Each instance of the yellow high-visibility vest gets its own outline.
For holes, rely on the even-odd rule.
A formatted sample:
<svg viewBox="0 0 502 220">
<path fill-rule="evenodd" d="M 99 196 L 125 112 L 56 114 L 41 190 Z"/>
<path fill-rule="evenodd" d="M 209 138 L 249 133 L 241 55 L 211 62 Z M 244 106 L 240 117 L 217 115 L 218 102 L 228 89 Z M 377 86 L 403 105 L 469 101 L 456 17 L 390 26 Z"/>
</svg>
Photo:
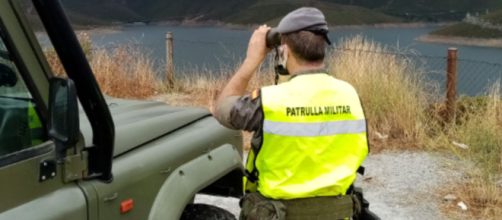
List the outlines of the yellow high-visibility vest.
<svg viewBox="0 0 502 220">
<path fill-rule="evenodd" d="M 274 199 L 287 199 L 344 195 L 356 177 L 356 172 L 368 154 L 367 126 L 362 107 L 356 90 L 349 84 L 324 73 L 298 75 L 289 81 L 276 86 L 265 87 L 261 89 L 261 97 L 264 116 L 263 129 L 263 142 L 258 152 L 251 151 L 246 168 L 248 172 L 256 171 L 258 179 L 256 183 L 257 190 L 264 196 Z M 245 182 L 245 188 L 250 189 L 249 181 Z"/>
<path fill-rule="evenodd" d="M 30 101 L 28 104 L 28 125 L 30 130 L 31 146 L 34 146 L 43 143 L 44 139 L 44 129 L 39 117 L 35 109 L 35 107 Z"/>
</svg>

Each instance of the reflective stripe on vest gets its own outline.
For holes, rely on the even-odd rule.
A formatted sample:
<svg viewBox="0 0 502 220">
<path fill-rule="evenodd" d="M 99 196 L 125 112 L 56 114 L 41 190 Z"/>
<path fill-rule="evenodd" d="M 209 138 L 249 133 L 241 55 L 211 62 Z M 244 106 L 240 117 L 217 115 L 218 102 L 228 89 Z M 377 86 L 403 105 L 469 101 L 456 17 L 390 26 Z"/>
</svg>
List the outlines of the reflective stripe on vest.
<svg viewBox="0 0 502 220">
<path fill-rule="evenodd" d="M 296 76 L 288 82 L 276 86 L 264 87 L 261 91 L 262 106 L 264 113 L 263 136 L 263 142 L 254 162 L 258 175 L 257 189 L 264 196 L 275 199 L 282 199 L 305 198 L 319 196 L 325 196 L 344 195 L 355 179 L 357 170 L 365 158 L 368 152 L 365 117 L 357 94 L 351 85 L 322 73 Z M 248 160 L 247 170 L 251 169 L 253 164 Z"/>
<path fill-rule="evenodd" d="M 331 122 L 309 123 L 298 123 L 284 122 L 264 121 L 263 129 L 265 133 L 275 134 L 285 136 L 300 136 L 307 137 L 324 136 L 340 134 L 360 133 L 366 131 L 366 120 L 354 120 L 352 121 L 335 121 Z"/>
</svg>

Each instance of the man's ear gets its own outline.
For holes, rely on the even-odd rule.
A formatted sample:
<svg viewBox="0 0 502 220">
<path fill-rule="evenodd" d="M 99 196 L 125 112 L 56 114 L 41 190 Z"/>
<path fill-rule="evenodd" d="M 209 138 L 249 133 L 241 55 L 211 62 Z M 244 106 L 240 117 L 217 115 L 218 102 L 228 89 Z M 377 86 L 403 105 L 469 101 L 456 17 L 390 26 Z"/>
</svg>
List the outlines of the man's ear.
<svg viewBox="0 0 502 220">
<path fill-rule="evenodd" d="M 286 66 L 288 61 L 288 54 L 285 43 L 279 47 L 276 47 L 276 55 L 274 63 L 274 67 L 276 75 L 276 79 L 275 81 L 277 85 L 278 76 L 281 75 L 289 75 L 289 73 Z"/>
<path fill-rule="evenodd" d="M 294 62 L 298 62 L 298 60 L 299 60 L 297 56 L 291 49 L 287 44 L 282 45 L 284 46 L 284 50 L 283 54 L 285 58 L 287 58 L 288 61 L 293 61 L 294 59 Z"/>
<path fill-rule="evenodd" d="M 286 44 L 284 44 L 282 45 L 283 49 L 283 55 L 284 57 L 289 59 L 291 57 L 287 57 L 290 55 L 290 50 L 288 45 Z"/>
<path fill-rule="evenodd" d="M 281 45 L 279 53 L 280 58 L 279 63 L 280 64 L 285 68 L 286 68 L 286 65 L 289 58 L 289 48 L 286 44 L 282 44 L 284 45 Z"/>
</svg>

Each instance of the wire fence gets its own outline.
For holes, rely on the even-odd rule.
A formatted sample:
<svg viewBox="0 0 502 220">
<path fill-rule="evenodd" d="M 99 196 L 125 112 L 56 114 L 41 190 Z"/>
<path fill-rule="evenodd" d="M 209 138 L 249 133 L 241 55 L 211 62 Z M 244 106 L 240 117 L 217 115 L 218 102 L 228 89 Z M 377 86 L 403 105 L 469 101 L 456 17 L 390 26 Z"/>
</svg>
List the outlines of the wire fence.
<svg viewBox="0 0 502 220">
<path fill-rule="evenodd" d="M 486 94 L 492 85 L 497 82 L 502 80 L 502 64 L 468 59 L 456 59 L 456 93 L 461 96 L 477 96 Z M 333 48 L 334 52 L 355 51 L 362 53 L 369 53 L 393 55 L 402 59 L 408 59 L 425 74 L 426 80 L 439 86 L 439 89 L 442 94 L 446 94 L 448 57 L 446 56 L 430 56 L 413 53 L 404 53 L 388 51 L 378 51 L 356 50 L 348 48 Z"/>
<path fill-rule="evenodd" d="M 502 76 L 502 65 L 500 64 L 484 62 L 470 60 L 460 59 L 458 62 L 458 80 L 457 87 L 460 94 L 464 94 L 472 96 L 475 95 L 479 95 L 485 93 L 490 86 L 494 83 L 501 80 Z"/>
<path fill-rule="evenodd" d="M 494 83 L 502 79 L 502 63 L 494 63 L 476 60 L 458 58 L 456 62 L 456 93 L 460 96 L 477 96 L 485 94 Z M 445 56 L 430 56 L 417 53 L 407 52 L 395 52 L 391 50 L 383 51 L 375 51 L 335 47 L 331 48 L 331 50 L 337 52 L 352 51 L 362 53 L 370 53 L 394 55 L 403 59 L 408 59 L 424 73 L 427 80 L 437 85 L 442 94 L 446 94 L 447 74 L 447 51 L 445 51 Z M 198 45 L 202 47 L 208 46 L 217 47 L 224 47 L 230 50 L 234 47 L 246 47 L 248 42 L 230 42 L 214 41 L 192 40 L 176 38 L 174 41 L 179 46 L 183 46 L 183 44 Z M 137 44 L 133 46 L 144 47 L 148 45 Z M 107 49 L 113 49 L 113 46 L 108 45 Z"/>
</svg>

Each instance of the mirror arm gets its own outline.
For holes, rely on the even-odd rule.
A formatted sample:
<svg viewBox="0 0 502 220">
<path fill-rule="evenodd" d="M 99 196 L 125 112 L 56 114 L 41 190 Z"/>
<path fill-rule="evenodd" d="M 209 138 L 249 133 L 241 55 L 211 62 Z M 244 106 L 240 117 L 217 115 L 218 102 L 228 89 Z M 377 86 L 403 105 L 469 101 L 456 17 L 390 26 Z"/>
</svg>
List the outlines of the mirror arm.
<svg viewBox="0 0 502 220">
<path fill-rule="evenodd" d="M 48 131 L 49 136 L 53 139 L 56 145 L 56 152 L 58 160 L 65 158 L 67 149 L 69 149 L 75 146 L 79 139 L 79 114 L 77 96 L 75 85 L 71 79 L 64 79 L 53 77 L 50 81 L 49 114 Z"/>
</svg>

